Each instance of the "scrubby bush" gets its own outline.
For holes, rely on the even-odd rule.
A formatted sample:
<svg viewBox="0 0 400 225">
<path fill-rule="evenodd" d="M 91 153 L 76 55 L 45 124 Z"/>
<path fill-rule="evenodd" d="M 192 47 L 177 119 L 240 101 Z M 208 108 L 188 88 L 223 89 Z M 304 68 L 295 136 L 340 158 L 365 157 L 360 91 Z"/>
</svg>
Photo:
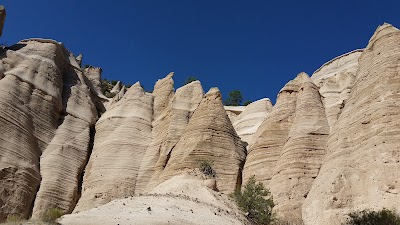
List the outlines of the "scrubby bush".
<svg viewBox="0 0 400 225">
<path fill-rule="evenodd" d="M 272 208 L 274 207 L 274 203 L 271 195 L 269 190 L 265 188 L 261 182 L 256 182 L 255 176 L 252 176 L 247 182 L 244 187 L 244 191 L 237 190 L 231 195 L 234 199 L 238 206 L 245 214 L 249 220 L 256 224 L 267 225 L 274 221 L 274 217 L 272 213 Z"/>
<path fill-rule="evenodd" d="M 347 221 L 344 225 L 400 225 L 400 217 L 396 212 L 384 208 L 383 210 L 377 211 L 366 210 L 354 212 L 349 214 L 349 217 Z"/>
<path fill-rule="evenodd" d="M 213 161 L 209 159 L 203 159 L 198 161 L 199 165 L 199 170 L 204 174 L 211 177 L 216 177 L 216 171 L 212 168 L 213 164 Z"/>
<path fill-rule="evenodd" d="M 15 214 L 10 214 L 12 215 L 8 215 L 6 221 L 7 224 L 19 224 L 25 220 L 20 216 Z"/>
<path fill-rule="evenodd" d="M 241 91 L 237 90 L 233 90 L 228 94 L 228 98 L 224 101 L 224 105 L 229 106 L 238 106 L 242 103 L 243 99 L 243 97 Z"/>
<path fill-rule="evenodd" d="M 50 208 L 42 214 L 41 220 L 45 222 L 47 222 L 53 224 L 55 223 L 56 219 L 60 218 L 64 214 L 62 210 L 58 208 Z"/>
<path fill-rule="evenodd" d="M 194 81 L 195 81 L 199 80 L 197 78 L 193 76 L 188 76 L 190 77 L 187 77 L 184 83 L 184 85 L 188 84 Z"/>
<path fill-rule="evenodd" d="M 246 101 L 243 103 L 243 106 L 246 106 L 252 103 L 252 101 L 248 101 L 250 100 Z"/>
</svg>

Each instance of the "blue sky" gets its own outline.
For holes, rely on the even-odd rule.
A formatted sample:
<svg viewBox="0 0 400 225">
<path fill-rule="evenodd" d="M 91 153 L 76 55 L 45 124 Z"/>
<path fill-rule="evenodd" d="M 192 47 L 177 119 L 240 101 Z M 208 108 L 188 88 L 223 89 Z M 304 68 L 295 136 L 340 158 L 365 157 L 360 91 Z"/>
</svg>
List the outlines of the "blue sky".
<svg viewBox="0 0 400 225">
<path fill-rule="evenodd" d="M 83 52 L 85 64 L 103 67 L 103 78 L 121 80 L 125 83 L 141 82 L 145 88 L 151 90 L 156 80 L 163 77 L 171 71 L 175 72 L 175 88 L 180 87 L 187 76 L 194 76 L 200 79 L 206 92 L 212 86 L 218 86 L 225 97 L 229 91 L 236 89 L 241 90 L 246 100 L 255 100 L 269 96 L 274 102 L 278 91 L 300 72 L 305 71 L 310 75 L 325 62 L 339 55 L 365 46 L 378 25 L 388 22 L 400 28 L 400 1 L 337 0 L 333 1 L 266 1 L 184 0 L 101 1 L 87 0 L 37 0 L 33 1 L 21 0 L 5 0 L 0 2 L 6 6 L 7 16 L 5 27 L 0 41 L 11 45 L 24 38 L 35 37 L 51 38 L 64 43 L 68 49 L 77 55 Z"/>
</svg>

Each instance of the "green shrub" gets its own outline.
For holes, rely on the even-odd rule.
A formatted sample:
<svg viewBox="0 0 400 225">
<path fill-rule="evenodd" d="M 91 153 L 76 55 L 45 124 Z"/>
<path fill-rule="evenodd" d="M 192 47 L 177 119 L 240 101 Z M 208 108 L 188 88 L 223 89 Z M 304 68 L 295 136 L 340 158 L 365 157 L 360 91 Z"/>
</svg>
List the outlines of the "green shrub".
<svg viewBox="0 0 400 225">
<path fill-rule="evenodd" d="M 199 170 L 204 174 L 211 177 L 216 177 L 216 171 L 212 168 L 213 164 L 213 161 L 208 159 L 203 159 L 198 161 L 199 165 Z"/>
<path fill-rule="evenodd" d="M 190 77 L 186 77 L 186 79 L 184 83 L 184 85 L 188 84 L 194 81 L 195 81 L 199 80 L 197 78 L 193 76 L 188 76 Z"/>
<path fill-rule="evenodd" d="M 60 218 L 64 214 L 62 210 L 58 208 L 50 208 L 45 212 L 43 213 L 41 219 L 45 222 L 51 223 L 55 223 L 56 219 Z"/>
<path fill-rule="evenodd" d="M 255 176 L 252 176 L 247 182 L 244 187 L 244 191 L 237 190 L 231 195 L 234 199 L 238 206 L 245 214 L 249 220 L 256 224 L 267 225 L 274 221 L 274 217 L 272 213 L 272 208 L 274 207 L 274 203 L 271 195 L 270 194 L 269 190 L 265 188 L 263 184 L 259 182 L 257 184 L 256 181 Z"/>
<path fill-rule="evenodd" d="M 243 99 L 243 97 L 241 91 L 237 90 L 233 90 L 228 94 L 228 98 L 224 101 L 224 105 L 227 106 L 238 106 L 242 103 Z"/>
<path fill-rule="evenodd" d="M 400 216 L 393 211 L 384 208 L 383 210 L 377 211 L 366 210 L 355 212 L 348 214 L 349 218 L 345 225 L 400 225 Z"/>
<path fill-rule="evenodd" d="M 13 224 L 19 224 L 25 220 L 20 216 L 16 214 L 12 214 L 7 216 L 6 223 Z"/>
</svg>

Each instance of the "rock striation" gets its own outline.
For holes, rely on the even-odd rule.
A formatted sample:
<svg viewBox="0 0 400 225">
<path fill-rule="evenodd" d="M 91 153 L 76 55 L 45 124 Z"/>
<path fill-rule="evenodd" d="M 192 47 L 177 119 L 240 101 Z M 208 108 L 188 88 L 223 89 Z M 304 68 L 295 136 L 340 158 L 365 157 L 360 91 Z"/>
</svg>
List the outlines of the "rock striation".
<svg viewBox="0 0 400 225">
<path fill-rule="evenodd" d="M 161 173 L 159 182 L 165 181 L 182 172 L 189 169 L 193 169 L 199 166 L 199 160 L 209 160 L 213 162 L 213 167 L 217 174 L 217 186 L 218 190 L 229 193 L 234 191 L 237 187 L 241 185 L 241 177 L 244 161 L 246 157 L 246 151 L 242 142 L 236 133 L 223 107 L 221 99 L 221 94 L 217 88 L 212 88 L 204 97 L 195 111 L 180 139 L 172 151 L 164 170 Z"/>
<path fill-rule="evenodd" d="M 67 51 L 62 44 L 51 40 L 39 39 L 31 39 L 22 41 L 15 45 L 1 51 L 0 82 L 0 125 L 3 131 L 0 140 L 0 221 L 4 220 L 9 214 L 16 214 L 27 218 L 34 207 L 34 215 L 41 213 L 43 209 L 55 206 L 69 213 L 73 208 L 77 199 L 79 185 L 78 180 L 88 156 L 88 152 L 90 128 L 97 118 L 97 112 L 91 100 L 91 92 L 73 55 Z"/>
<path fill-rule="evenodd" d="M 385 208 L 400 210 L 400 176 L 398 172 L 400 168 L 399 140 L 400 130 L 398 124 L 400 117 L 399 99 L 400 87 L 399 73 L 400 49 L 400 31 L 389 24 L 385 24 L 377 29 L 366 48 L 359 59 L 359 66 L 356 76 L 356 81 L 340 116 L 332 128 L 327 143 L 327 155 L 324 161 L 319 174 L 312 187 L 303 206 L 303 218 L 306 225 L 328 224 L 338 224 L 344 221 L 346 214 L 358 210 L 369 209 L 376 210 Z"/>
<path fill-rule="evenodd" d="M 82 195 L 74 211 L 77 212 L 88 209 L 107 203 L 114 199 L 130 196 L 134 194 L 140 165 L 143 155 L 147 148 L 151 140 L 151 129 L 153 96 L 143 90 L 139 82 L 136 82 L 125 94 L 122 99 L 105 112 L 96 124 L 96 133 L 93 150 L 90 159 L 86 168 L 83 180 Z"/>
<path fill-rule="evenodd" d="M 377 29 L 365 49 L 352 51 L 325 63 L 310 77 L 303 72 L 280 89 L 275 106 L 266 98 L 241 107 L 223 106 L 218 88 L 212 88 L 205 95 L 200 81 L 194 81 L 174 91 L 173 72 L 157 81 L 152 93 L 145 92 L 139 82 L 127 89 L 120 81 L 114 86 L 101 79 L 101 68 L 91 67 L 81 68 L 82 56 L 75 57 L 62 43 L 46 39 L 33 39 L 23 40 L 13 46 L 0 48 L 0 197 L 0 222 L 4 222 L 10 214 L 38 220 L 48 209 L 59 208 L 65 213 L 75 213 L 62 218 L 61 224 L 125 223 L 152 224 L 246 224 L 247 222 L 225 194 L 234 192 L 253 176 L 271 191 L 275 203 L 274 212 L 289 223 L 303 222 L 307 225 L 331 225 L 342 224 L 351 212 L 367 209 L 378 210 L 385 208 L 400 211 L 400 125 L 400 31 L 389 24 L 384 24 Z M 202 161 L 208 161 L 216 174 L 207 176 L 201 173 L 199 168 Z M 5 14 L 4 7 L 0 7 L 0 34 L 4 22 Z"/>
<path fill-rule="evenodd" d="M 191 117 L 203 98 L 204 93 L 200 81 L 194 81 L 178 89 L 174 95 L 171 102 L 168 97 L 168 106 L 164 111 L 164 116 L 158 117 L 163 119 L 161 123 L 159 120 L 154 120 L 153 132 L 154 138 L 147 151 L 142 162 L 139 177 L 138 185 L 137 189 L 139 193 L 151 190 L 153 188 L 159 183 L 158 179 L 160 174 L 164 169 L 175 146 L 180 139 Z M 168 76 L 164 79 L 171 79 L 173 78 Z M 160 96 L 166 96 L 161 91 Z M 167 84 L 172 82 L 162 82 Z M 159 88 L 162 90 L 166 88 Z"/>
<path fill-rule="evenodd" d="M 340 115 L 356 79 L 356 74 L 358 67 L 358 60 L 363 50 L 355 50 L 350 52 L 343 55 L 337 57 L 321 66 L 317 71 L 315 71 L 311 78 L 316 85 L 320 88 L 320 93 L 322 97 L 330 127 L 332 127 L 336 122 Z"/>
<path fill-rule="evenodd" d="M 301 210 L 303 202 L 307 195 L 317 175 L 325 154 L 326 139 L 329 133 L 329 128 L 324 108 L 318 88 L 312 81 L 308 75 L 304 73 L 300 73 L 296 78 L 288 83 L 279 93 L 276 104 L 269 115 L 261 125 L 253 138 L 253 141 L 249 147 L 248 155 L 244 169 L 244 182 L 254 175 L 258 181 L 262 182 L 271 191 L 276 205 L 274 209 L 280 217 L 284 218 L 290 222 L 301 221 Z"/>
<path fill-rule="evenodd" d="M 286 218 L 287 221 L 294 223 L 301 220 L 301 213 L 302 205 L 309 192 L 318 173 L 325 155 L 325 150 L 326 142 L 329 132 L 329 128 L 323 104 L 318 89 L 311 80 L 304 76 L 303 81 L 298 90 L 295 112 L 292 125 L 288 134 L 287 140 L 283 147 L 274 169 L 274 174 L 269 185 L 272 194 L 276 205 L 274 209 L 280 217 Z"/>
<path fill-rule="evenodd" d="M 273 106 L 269 98 L 265 98 L 260 100 L 253 102 L 245 107 L 245 108 L 240 114 L 235 117 L 234 121 L 231 119 L 233 126 L 238 134 L 242 141 L 246 142 L 248 145 L 252 144 L 252 139 L 254 134 L 262 123 L 267 117 Z M 231 111 L 226 111 L 229 112 Z"/>
<path fill-rule="evenodd" d="M 249 147 L 243 174 L 244 181 L 247 181 L 250 177 L 254 175 L 256 176 L 256 180 L 261 182 L 268 187 L 270 181 L 273 175 L 275 166 L 284 145 L 288 137 L 293 121 L 294 113 L 296 109 L 297 94 L 303 80 L 308 80 L 310 79 L 306 73 L 301 73 L 293 80 L 287 83 L 284 88 L 282 88 L 278 95 L 276 103 L 269 115 L 260 126 L 255 134 L 254 134 L 252 143 Z"/>
</svg>

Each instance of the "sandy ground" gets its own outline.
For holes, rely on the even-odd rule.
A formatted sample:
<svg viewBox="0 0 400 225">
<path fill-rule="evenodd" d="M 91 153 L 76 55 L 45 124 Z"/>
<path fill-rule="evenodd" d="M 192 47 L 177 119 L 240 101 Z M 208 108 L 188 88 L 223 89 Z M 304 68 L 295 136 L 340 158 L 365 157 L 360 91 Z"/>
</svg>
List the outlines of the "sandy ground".
<svg viewBox="0 0 400 225">
<path fill-rule="evenodd" d="M 102 206 L 78 213 L 63 216 L 59 222 L 64 225 L 77 225 L 110 224 L 118 225 L 149 224 L 174 224 L 178 225 L 211 224 L 219 225 L 240 224 L 249 224 L 245 218 L 236 207 L 234 203 L 224 194 L 212 190 L 213 180 L 204 180 L 204 177 L 192 172 L 177 176 L 159 185 L 150 193 L 130 197 L 123 199 L 118 199 Z"/>
</svg>

